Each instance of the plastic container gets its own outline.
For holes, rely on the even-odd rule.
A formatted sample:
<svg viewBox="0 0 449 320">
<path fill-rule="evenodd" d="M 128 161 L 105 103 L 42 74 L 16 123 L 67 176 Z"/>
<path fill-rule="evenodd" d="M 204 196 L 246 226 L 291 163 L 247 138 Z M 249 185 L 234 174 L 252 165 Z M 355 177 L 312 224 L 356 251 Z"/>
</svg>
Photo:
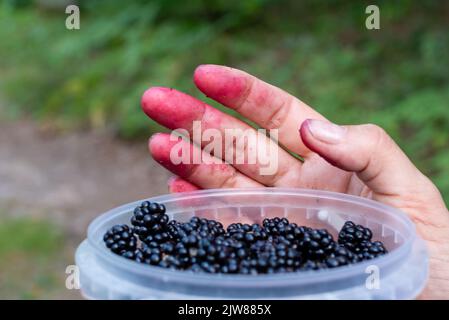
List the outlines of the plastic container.
<svg viewBox="0 0 449 320">
<path fill-rule="evenodd" d="M 88 228 L 88 237 L 77 249 L 76 262 L 79 267 L 81 290 L 85 297 L 95 299 L 371 299 L 411 299 L 416 297 L 424 287 L 428 273 L 428 258 L 424 243 L 416 234 L 414 225 L 405 214 L 391 207 L 363 198 L 336 193 L 311 190 L 271 188 L 255 189 L 218 189 L 155 197 L 147 200 L 164 203 L 171 218 L 184 222 L 193 216 L 214 218 L 224 223 L 248 221 L 260 222 L 266 217 L 287 217 L 290 221 L 303 225 L 326 228 L 335 235 L 347 219 L 371 228 L 375 240 L 383 241 L 390 253 L 375 259 L 352 265 L 331 269 L 270 275 L 256 275 L 198 274 L 185 271 L 169 270 L 154 266 L 143 265 L 114 254 L 105 248 L 102 238 L 107 228 L 119 223 L 128 223 L 133 210 L 141 201 L 128 204 L 109 211 L 95 219 Z"/>
</svg>

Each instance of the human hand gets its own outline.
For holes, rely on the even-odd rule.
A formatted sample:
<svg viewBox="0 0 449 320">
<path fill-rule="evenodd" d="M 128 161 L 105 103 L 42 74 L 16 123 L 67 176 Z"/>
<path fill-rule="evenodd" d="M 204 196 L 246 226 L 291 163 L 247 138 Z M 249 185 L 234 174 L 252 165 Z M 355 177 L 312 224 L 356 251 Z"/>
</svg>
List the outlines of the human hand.
<svg viewBox="0 0 449 320">
<path fill-rule="evenodd" d="M 260 163 L 249 164 L 209 163 L 190 164 L 186 163 L 174 164 L 170 159 L 170 150 L 176 142 L 171 141 L 168 134 L 159 133 L 150 138 L 149 147 L 153 158 L 178 176 L 169 181 L 170 192 L 177 192 L 213 188 L 274 187 L 291 187 L 327 190 L 367 197 L 400 209 L 407 213 L 416 225 L 418 232 L 427 243 L 430 256 L 430 277 L 427 287 L 420 297 L 432 299 L 449 299 L 449 213 L 438 190 L 432 182 L 419 171 L 383 129 L 374 125 L 340 126 L 333 124 L 297 98 L 242 71 L 218 65 L 201 65 L 195 70 L 194 83 L 205 95 L 232 109 L 263 128 L 278 130 L 278 140 L 283 147 L 278 149 L 278 170 L 272 175 L 260 175 Z M 202 130 L 214 128 L 222 132 L 226 129 L 252 129 L 249 125 L 208 105 L 197 99 L 173 89 L 158 87 L 152 87 L 145 92 L 142 99 L 142 108 L 147 115 L 169 129 L 183 128 L 192 133 L 194 120 L 201 121 Z M 287 152 L 284 148 L 303 157 L 301 161 Z M 214 157 L 203 150 L 202 160 Z M 242 153 L 248 150 L 235 150 Z"/>
</svg>

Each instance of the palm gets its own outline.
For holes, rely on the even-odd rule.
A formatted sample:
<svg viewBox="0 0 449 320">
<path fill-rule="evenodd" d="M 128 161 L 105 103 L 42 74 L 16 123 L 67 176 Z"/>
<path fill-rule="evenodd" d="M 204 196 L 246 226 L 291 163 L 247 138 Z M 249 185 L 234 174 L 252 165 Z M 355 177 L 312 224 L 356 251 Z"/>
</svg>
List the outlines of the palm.
<svg viewBox="0 0 449 320">
<path fill-rule="evenodd" d="M 299 184 L 299 187 L 340 192 L 359 196 L 368 197 L 372 196 L 370 190 L 354 173 L 341 170 L 331 165 L 318 155 L 316 153 L 308 162 L 304 162 L 303 169 L 303 176 L 304 182 Z"/>
</svg>

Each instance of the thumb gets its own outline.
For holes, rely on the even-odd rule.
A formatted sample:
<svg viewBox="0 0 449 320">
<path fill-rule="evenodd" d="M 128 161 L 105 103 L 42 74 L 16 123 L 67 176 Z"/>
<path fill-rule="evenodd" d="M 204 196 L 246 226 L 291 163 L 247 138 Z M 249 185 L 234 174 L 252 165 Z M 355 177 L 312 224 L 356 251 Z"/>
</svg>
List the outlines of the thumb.
<svg viewBox="0 0 449 320">
<path fill-rule="evenodd" d="M 314 120 L 308 119 L 302 123 L 300 130 L 301 138 L 307 147 L 318 154 L 331 164 L 343 170 L 355 172 L 362 181 L 375 193 L 382 195 L 400 195 L 408 190 L 416 189 L 418 182 L 427 180 L 383 129 L 375 125 L 370 124 L 353 126 L 339 126 L 328 121 Z"/>
</svg>

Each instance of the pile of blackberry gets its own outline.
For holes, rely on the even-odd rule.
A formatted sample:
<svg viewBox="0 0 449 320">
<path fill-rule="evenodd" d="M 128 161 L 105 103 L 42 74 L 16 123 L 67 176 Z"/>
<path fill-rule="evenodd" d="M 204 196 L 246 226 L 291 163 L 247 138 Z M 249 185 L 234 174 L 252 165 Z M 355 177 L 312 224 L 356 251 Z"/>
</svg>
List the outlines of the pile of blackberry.
<svg viewBox="0 0 449 320">
<path fill-rule="evenodd" d="M 163 204 L 145 201 L 135 209 L 131 221 L 131 225 L 115 225 L 104 234 L 105 245 L 114 253 L 138 262 L 159 267 L 196 272 L 234 274 L 268 274 L 333 268 L 372 259 L 388 252 L 380 241 L 373 241 L 371 230 L 350 221 L 346 222 L 339 233 L 337 241 L 326 229 L 315 229 L 291 223 L 285 218 L 266 218 L 261 225 L 253 224 L 232 223 L 226 228 L 218 221 L 195 217 L 184 223 L 169 219 Z"/>
</svg>

